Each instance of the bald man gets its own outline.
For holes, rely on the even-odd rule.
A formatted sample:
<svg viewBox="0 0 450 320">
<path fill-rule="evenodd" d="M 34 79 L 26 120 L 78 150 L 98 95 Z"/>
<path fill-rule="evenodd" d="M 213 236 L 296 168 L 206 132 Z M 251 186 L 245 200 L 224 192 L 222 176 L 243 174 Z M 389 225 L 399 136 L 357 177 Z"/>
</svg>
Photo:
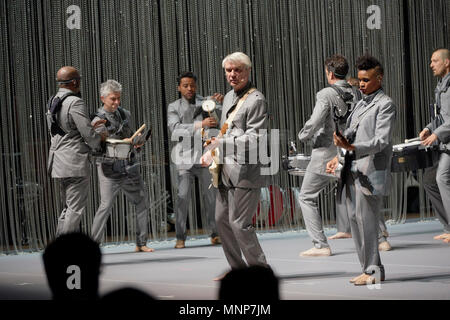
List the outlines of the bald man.
<svg viewBox="0 0 450 320">
<path fill-rule="evenodd" d="M 81 78 L 77 69 L 69 65 L 60 69 L 57 73 L 57 81 L 59 88 L 57 94 L 50 99 L 49 105 L 54 105 L 58 98 L 62 101 L 60 109 L 53 114 L 49 109 L 47 113 L 47 120 L 51 136 L 51 144 L 49 152 L 48 169 L 51 177 L 59 181 L 61 194 L 65 206 L 59 218 L 56 232 L 56 236 L 78 230 L 81 218 L 85 211 L 88 196 L 90 171 L 88 158 L 90 150 L 99 148 L 103 136 L 95 132 L 94 128 L 106 122 L 104 120 L 98 121 L 93 128 L 87 113 L 85 104 L 80 96 L 80 86 Z"/>
<path fill-rule="evenodd" d="M 436 142 L 440 143 L 450 150 L 450 54 L 450 50 L 442 48 L 437 50 L 432 54 L 430 68 L 432 69 L 434 76 L 440 78 L 435 91 L 435 101 L 437 109 L 442 117 L 443 123 L 439 125 L 428 124 L 424 130 L 419 134 L 423 145 L 428 146 Z M 438 164 L 431 168 L 425 170 L 424 177 L 424 188 L 433 205 L 436 216 L 443 225 L 444 233 L 433 238 L 436 240 L 442 240 L 448 243 L 450 242 L 450 155 L 444 152 L 440 154 Z"/>
</svg>

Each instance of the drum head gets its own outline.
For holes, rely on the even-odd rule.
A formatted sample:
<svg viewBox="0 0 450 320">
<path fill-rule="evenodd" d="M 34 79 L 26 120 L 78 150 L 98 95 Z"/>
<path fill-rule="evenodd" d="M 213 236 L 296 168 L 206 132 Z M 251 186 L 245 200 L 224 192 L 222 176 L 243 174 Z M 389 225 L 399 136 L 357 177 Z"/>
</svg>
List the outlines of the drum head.
<svg viewBox="0 0 450 320">
<path fill-rule="evenodd" d="M 113 144 L 129 144 L 131 143 L 120 139 L 115 139 L 107 138 L 106 141 L 106 143 Z"/>
<path fill-rule="evenodd" d="M 216 103 L 212 100 L 207 100 L 203 102 L 202 107 L 203 111 L 207 112 L 211 112 L 215 110 L 216 107 Z"/>
</svg>

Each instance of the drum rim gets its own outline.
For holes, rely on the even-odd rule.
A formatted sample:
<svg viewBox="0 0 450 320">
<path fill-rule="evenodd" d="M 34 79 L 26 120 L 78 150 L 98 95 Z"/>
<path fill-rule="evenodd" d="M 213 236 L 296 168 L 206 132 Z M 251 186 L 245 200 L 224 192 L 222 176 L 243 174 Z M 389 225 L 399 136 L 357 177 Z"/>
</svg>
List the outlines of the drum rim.
<svg viewBox="0 0 450 320">
<path fill-rule="evenodd" d="M 128 141 L 126 141 L 119 139 L 112 139 L 108 138 L 104 141 L 108 144 L 113 144 L 111 145 L 120 144 L 130 145 L 132 144 Z"/>
</svg>

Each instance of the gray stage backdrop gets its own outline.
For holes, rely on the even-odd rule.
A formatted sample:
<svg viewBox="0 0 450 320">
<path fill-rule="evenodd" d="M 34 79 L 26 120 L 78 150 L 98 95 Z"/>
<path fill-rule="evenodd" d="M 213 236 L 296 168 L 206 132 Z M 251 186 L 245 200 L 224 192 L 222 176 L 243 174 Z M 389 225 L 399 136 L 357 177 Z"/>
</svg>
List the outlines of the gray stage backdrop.
<svg viewBox="0 0 450 320">
<path fill-rule="evenodd" d="M 434 48 L 449 46 L 450 2 L 445 0 L 357 0 L 174 0 L 0 0 L 0 119 L 1 123 L 0 194 L 0 252 L 6 253 L 41 249 L 54 237 L 57 219 L 62 207 L 57 184 L 50 179 L 46 171 L 49 137 L 44 119 L 46 101 L 56 90 L 55 73 L 63 65 L 75 65 L 82 73 L 82 92 L 90 113 L 100 106 L 98 85 L 108 79 L 116 79 L 124 85 L 122 105 L 131 111 L 137 124 L 145 123 L 153 129 L 152 138 L 143 151 L 142 170 L 150 195 L 150 220 L 151 240 L 165 239 L 176 201 L 176 183 L 170 163 L 170 142 L 166 127 L 166 111 L 168 103 L 178 98 L 176 87 L 176 76 L 180 71 L 191 70 L 199 76 L 199 94 L 206 95 L 229 90 L 221 66 L 224 56 L 235 51 L 243 51 L 249 55 L 254 63 L 252 80 L 266 96 L 270 114 L 270 128 L 280 130 L 280 156 L 286 154 L 289 141 L 293 141 L 312 111 L 316 92 L 325 86 L 323 60 L 333 53 L 344 54 L 352 64 L 350 75 L 355 76 L 354 60 L 366 51 L 380 59 L 385 67 L 385 90 L 396 102 L 398 109 L 395 143 L 416 135 L 428 120 L 427 105 L 432 102 L 435 81 L 429 68 L 429 58 Z M 272 177 L 271 189 L 263 189 L 256 223 L 259 230 L 289 230 L 303 228 L 302 216 L 295 201 L 302 181 L 281 171 Z M 396 222 L 404 221 L 408 201 L 416 200 L 406 198 L 408 186 L 419 185 L 420 218 L 432 217 L 431 209 L 421 186 L 421 171 L 416 175 L 396 174 L 391 196 L 385 200 L 385 217 Z M 124 242 L 134 240 L 134 208 L 120 195 L 108 225 L 106 242 Z M 99 198 L 96 174 L 93 170 L 87 215 L 83 217 L 81 229 L 89 233 Z M 324 224 L 335 224 L 334 192 L 331 185 L 320 198 Z M 202 229 L 201 200 L 196 200 L 190 206 L 189 225 L 191 235 L 207 234 Z M 299 152 L 309 153 L 311 146 L 302 146 L 297 142 Z M 193 199 L 199 198 L 194 188 Z"/>
</svg>

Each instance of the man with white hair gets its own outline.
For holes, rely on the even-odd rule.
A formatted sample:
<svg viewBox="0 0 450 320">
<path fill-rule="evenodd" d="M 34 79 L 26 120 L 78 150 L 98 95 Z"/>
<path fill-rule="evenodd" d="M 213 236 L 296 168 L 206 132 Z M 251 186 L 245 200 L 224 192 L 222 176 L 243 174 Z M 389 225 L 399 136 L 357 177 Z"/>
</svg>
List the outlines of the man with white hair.
<svg viewBox="0 0 450 320">
<path fill-rule="evenodd" d="M 427 125 L 420 134 L 423 145 L 428 146 L 438 142 L 446 146 L 446 150 L 450 150 L 450 54 L 450 50 L 443 48 L 434 51 L 432 56 L 430 66 L 434 75 L 440 79 L 435 90 L 436 108 L 438 111 L 437 118 L 442 120 L 439 123 L 435 122 Z M 450 155 L 445 152 L 440 154 L 438 164 L 431 168 L 426 169 L 424 175 L 424 187 L 432 203 L 437 216 L 444 228 L 444 233 L 433 238 L 439 240 L 450 243 Z"/>
<path fill-rule="evenodd" d="M 255 228 L 252 223 L 252 217 L 256 212 L 260 196 L 260 188 L 266 185 L 266 177 L 261 174 L 261 164 L 257 157 L 257 147 L 264 132 L 268 126 L 268 116 L 265 98 L 261 92 L 256 89 L 250 81 L 251 62 L 248 56 L 241 52 L 237 52 L 226 56 L 222 63 L 227 81 L 233 89 L 226 94 L 223 104 L 220 126 L 224 135 L 220 138 L 212 140 L 210 148 L 218 148 L 219 154 L 223 156 L 221 175 L 221 179 L 216 196 L 216 221 L 224 252 L 228 262 L 233 270 L 248 266 L 268 266 L 265 255 L 256 236 Z M 210 166 L 213 161 L 212 153 L 210 149 L 202 157 L 201 161 L 203 166 Z M 219 277 L 214 280 L 219 280 L 223 277 Z M 242 258 L 243 253 L 246 263 Z"/>
<path fill-rule="evenodd" d="M 128 199 L 134 203 L 136 207 L 136 252 L 151 252 L 155 250 L 146 246 L 148 235 L 148 210 L 149 206 L 146 186 L 140 174 L 139 165 L 135 158 L 135 151 L 132 149 L 132 156 L 125 160 L 105 157 L 97 161 L 97 168 L 101 201 L 94 218 L 91 234 L 93 239 L 100 243 L 103 237 L 107 221 L 111 213 L 114 200 L 121 189 L 124 192 Z M 100 93 L 103 106 L 99 109 L 93 122 L 99 119 L 106 119 L 106 125 L 99 130 L 107 131 L 108 137 L 114 139 L 128 139 L 133 135 L 134 131 L 131 125 L 131 115 L 129 111 L 120 107 L 122 88 L 121 84 L 114 80 L 109 80 L 101 84 Z M 134 138 L 131 142 L 135 149 L 140 147 L 145 143 L 145 138 L 142 134 Z"/>
</svg>

